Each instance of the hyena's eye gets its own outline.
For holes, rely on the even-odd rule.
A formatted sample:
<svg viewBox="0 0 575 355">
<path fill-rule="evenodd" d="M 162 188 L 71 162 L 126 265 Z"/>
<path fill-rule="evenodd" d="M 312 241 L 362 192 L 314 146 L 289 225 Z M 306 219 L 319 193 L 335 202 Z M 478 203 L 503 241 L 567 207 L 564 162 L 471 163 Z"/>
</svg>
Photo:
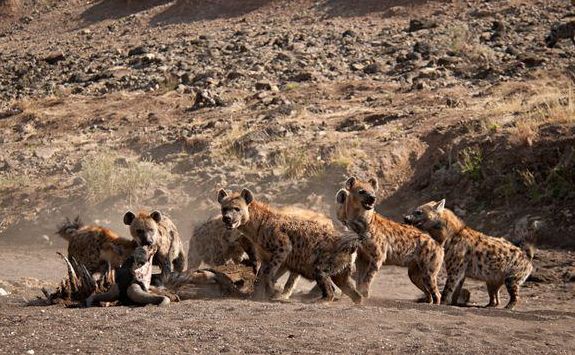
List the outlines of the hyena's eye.
<svg viewBox="0 0 575 355">
<path fill-rule="evenodd" d="M 240 210 L 240 208 L 236 207 L 232 209 L 236 212 L 239 212 Z"/>
<path fill-rule="evenodd" d="M 136 229 L 136 234 L 140 236 L 141 236 L 145 235 L 145 231 L 142 229 L 138 229 L 137 231 Z"/>
<path fill-rule="evenodd" d="M 415 210 L 415 215 L 418 216 L 422 216 L 423 214 L 423 212 L 419 210 L 417 210 L 416 212 Z"/>
<path fill-rule="evenodd" d="M 362 189 L 357 192 L 361 195 L 365 195 L 366 193 L 366 191 Z"/>
</svg>

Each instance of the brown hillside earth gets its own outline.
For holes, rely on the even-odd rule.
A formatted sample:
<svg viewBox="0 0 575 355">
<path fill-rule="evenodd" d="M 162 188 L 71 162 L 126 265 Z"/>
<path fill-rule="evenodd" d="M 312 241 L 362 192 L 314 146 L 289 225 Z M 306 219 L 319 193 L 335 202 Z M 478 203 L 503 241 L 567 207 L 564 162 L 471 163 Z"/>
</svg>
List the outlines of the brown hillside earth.
<svg viewBox="0 0 575 355">
<path fill-rule="evenodd" d="M 181 0 L 30 1 L 0 0 L 0 286 L 9 295 L 0 297 L 0 353 L 42 353 L 154 351 L 195 352 L 388 352 L 481 353 L 511 351 L 526 353 L 573 353 L 575 258 L 575 115 L 574 70 L 575 47 L 568 38 L 547 49 L 545 39 L 554 24 L 573 21 L 574 7 L 567 1 L 414 1 L 264 0 L 226 1 Z M 514 312 L 481 309 L 488 299 L 484 284 L 468 279 L 464 286 L 472 291 L 472 307 L 434 307 L 413 303 L 420 296 L 402 268 L 384 267 L 365 306 L 355 307 L 346 298 L 329 306 L 312 304 L 298 293 L 290 303 L 259 303 L 243 300 L 186 301 L 169 307 L 76 309 L 24 306 L 41 295 L 41 287 L 56 287 L 66 271 L 55 251 L 65 251 L 66 242 L 55 234 L 58 223 L 76 216 L 130 237 L 121 217 L 128 210 L 151 209 L 170 215 L 182 236 L 189 236 L 193 226 L 218 213 L 217 190 L 248 188 L 261 200 L 276 206 L 310 209 L 333 217 L 335 194 L 350 175 L 379 179 L 377 212 L 399 221 L 408 210 L 425 202 L 445 198 L 449 207 L 473 228 L 517 242 L 528 240 L 536 245 L 535 270 L 521 292 L 523 300 Z M 136 333 L 142 335 L 136 344 L 125 341 Z M 306 292 L 313 285 L 302 282 L 298 291 Z"/>
</svg>

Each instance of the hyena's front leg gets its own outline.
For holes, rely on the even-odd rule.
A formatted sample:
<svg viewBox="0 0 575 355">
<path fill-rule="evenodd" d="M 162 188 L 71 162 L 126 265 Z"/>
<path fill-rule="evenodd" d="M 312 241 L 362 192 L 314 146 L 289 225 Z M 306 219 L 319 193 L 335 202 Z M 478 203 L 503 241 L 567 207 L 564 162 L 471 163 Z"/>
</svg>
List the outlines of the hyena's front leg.
<svg viewBox="0 0 575 355">
<path fill-rule="evenodd" d="M 258 279 L 256 283 L 258 294 L 255 296 L 267 298 L 278 296 L 274 286 L 275 282 L 277 279 L 277 275 L 292 249 L 287 236 L 282 239 L 279 235 L 275 241 L 279 242 L 269 260 L 263 265 L 258 273 Z"/>
<path fill-rule="evenodd" d="M 488 280 L 487 284 L 486 282 L 489 296 L 489 303 L 485 306 L 488 307 L 497 307 L 499 304 L 499 291 L 501 286 L 501 282 L 489 282 Z"/>
<path fill-rule="evenodd" d="M 362 251 L 358 250 L 355 264 L 356 270 L 354 277 L 356 284 L 358 284 L 364 280 L 366 272 L 369 267 L 370 261 L 370 257 Z"/>
<path fill-rule="evenodd" d="M 369 262 L 365 271 L 363 278 L 359 280 L 357 289 L 361 293 L 363 297 L 368 298 L 371 284 L 376 274 L 385 260 L 385 256 L 378 246 L 372 245 L 371 249 L 369 252 Z"/>
</svg>

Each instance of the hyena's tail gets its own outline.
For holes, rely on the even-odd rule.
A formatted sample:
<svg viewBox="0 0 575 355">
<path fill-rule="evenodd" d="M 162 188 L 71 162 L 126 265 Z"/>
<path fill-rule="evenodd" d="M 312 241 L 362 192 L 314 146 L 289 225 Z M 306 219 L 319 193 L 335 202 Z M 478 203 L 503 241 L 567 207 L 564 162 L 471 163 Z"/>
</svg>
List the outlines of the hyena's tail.
<svg viewBox="0 0 575 355">
<path fill-rule="evenodd" d="M 66 218 L 66 221 L 59 226 L 58 225 L 58 229 L 57 234 L 64 239 L 68 241 L 70 241 L 73 236 L 79 229 L 83 227 L 83 224 L 78 215 L 74 220 L 70 220 L 69 218 Z"/>
<path fill-rule="evenodd" d="M 357 251 L 360 246 L 365 238 L 365 236 L 352 233 L 347 233 L 349 234 L 344 234 L 336 245 L 334 252 L 337 253 L 347 253 L 351 254 Z"/>
</svg>

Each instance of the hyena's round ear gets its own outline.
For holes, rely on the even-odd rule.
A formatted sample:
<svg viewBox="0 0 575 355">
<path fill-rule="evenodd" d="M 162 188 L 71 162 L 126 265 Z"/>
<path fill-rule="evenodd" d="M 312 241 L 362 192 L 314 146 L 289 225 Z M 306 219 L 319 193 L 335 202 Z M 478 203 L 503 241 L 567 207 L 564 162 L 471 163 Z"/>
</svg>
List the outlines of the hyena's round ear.
<svg viewBox="0 0 575 355">
<path fill-rule="evenodd" d="M 357 180 L 355 176 L 351 176 L 353 177 L 350 177 L 346 180 L 345 185 L 346 189 L 350 190 L 355 184 Z"/>
<path fill-rule="evenodd" d="M 336 203 L 341 204 L 345 203 L 346 199 L 348 195 L 348 191 L 344 189 L 341 189 L 337 192 L 336 197 Z"/>
<path fill-rule="evenodd" d="M 150 216 L 156 223 L 160 223 L 162 219 L 162 215 L 161 212 L 156 210 L 151 213 Z"/>
<path fill-rule="evenodd" d="M 379 185 L 377 179 L 375 178 L 370 178 L 368 181 L 374 190 L 377 191 L 379 189 Z"/>
<path fill-rule="evenodd" d="M 125 225 L 131 225 L 136 216 L 135 215 L 133 212 L 129 211 L 127 212 L 126 212 L 123 218 L 123 221 Z"/>
<path fill-rule="evenodd" d="M 445 203 L 446 201 L 447 200 L 443 199 L 442 200 L 438 202 L 435 206 L 435 211 L 439 213 L 443 211 L 445 207 Z"/>
<path fill-rule="evenodd" d="M 220 203 L 221 204 L 224 198 L 225 198 L 229 195 L 228 194 L 224 189 L 220 189 L 218 192 L 217 199 L 218 203 Z"/>
<path fill-rule="evenodd" d="M 248 189 L 243 189 L 241 192 L 241 196 L 245 201 L 248 206 L 254 199 L 253 194 L 249 189 Z"/>
</svg>

